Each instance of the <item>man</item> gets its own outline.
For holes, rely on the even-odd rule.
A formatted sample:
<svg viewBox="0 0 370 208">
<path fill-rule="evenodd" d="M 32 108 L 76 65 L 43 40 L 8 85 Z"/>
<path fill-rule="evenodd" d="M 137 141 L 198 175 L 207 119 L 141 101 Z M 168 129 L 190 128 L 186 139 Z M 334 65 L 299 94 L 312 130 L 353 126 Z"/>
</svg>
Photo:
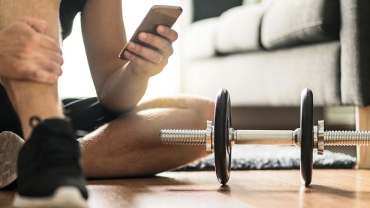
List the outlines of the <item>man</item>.
<svg viewBox="0 0 370 208">
<path fill-rule="evenodd" d="M 139 34 L 139 39 L 157 49 L 153 50 L 133 43 L 129 43 L 129 51 L 124 54 L 130 61 L 123 61 L 118 58 L 118 54 L 127 42 L 122 19 L 121 0 L 1 0 L 0 5 L 0 54 L 0 76 L 4 88 L 0 88 L 0 141 L 3 145 L 15 140 L 11 145 L 4 145 L 4 152 L 9 155 L 18 155 L 16 147 L 23 145 L 15 132 L 26 140 L 18 156 L 18 192 L 14 204 L 18 206 L 86 206 L 87 192 L 80 157 L 79 144 L 82 148 L 82 159 L 85 175 L 89 177 L 127 177 L 151 175 L 181 166 L 206 155 L 202 147 L 172 147 L 161 145 L 158 138 L 159 130 L 164 128 L 205 129 L 205 120 L 213 120 L 213 101 L 207 99 L 183 96 L 161 98 L 140 102 L 145 92 L 149 78 L 161 72 L 173 52 L 172 44 L 177 38 L 177 32 L 161 25 L 156 28 L 160 36 L 144 33 Z M 71 29 L 73 18 L 81 10 L 82 31 L 88 60 L 98 99 L 94 98 L 83 100 L 64 100 L 65 115 L 61 106 L 57 91 L 57 77 L 61 75 L 61 66 L 63 62 L 59 45 L 61 37 L 59 18 L 61 22 L 63 38 L 67 37 Z M 14 158 L 0 164 L 3 169 L 13 165 Z M 84 134 L 77 142 L 76 132 Z M 15 174 L 7 172 L 2 179 Z M 15 179 L 6 180 L 6 185 Z M 70 200 L 62 200 L 66 197 Z"/>
</svg>

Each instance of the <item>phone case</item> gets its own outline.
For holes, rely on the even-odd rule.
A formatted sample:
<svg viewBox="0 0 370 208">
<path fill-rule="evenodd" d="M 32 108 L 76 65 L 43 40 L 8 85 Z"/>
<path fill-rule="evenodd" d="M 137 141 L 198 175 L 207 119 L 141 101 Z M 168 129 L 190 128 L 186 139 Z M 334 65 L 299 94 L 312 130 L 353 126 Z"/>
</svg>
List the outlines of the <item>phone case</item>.
<svg viewBox="0 0 370 208">
<path fill-rule="evenodd" d="M 163 25 L 168 27 L 171 28 L 174 24 L 182 12 L 182 8 L 177 6 L 176 6 L 155 5 L 150 9 L 139 26 L 134 33 L 132 37 L 129 41 L 129 42 L 133 42 L 144 46 L 152 49 L 157 50 L 156 49 L 138 40 L 138 34 L 141 32 L 145 32 L 157 35 L 156 29 L 158 25 Z M 127 44 L 122 50 L 119 56 L 122 60 L 127 60 L 125 56 L 124 55 L 124 51 L 128 49 L 126 49 Z"/>
</svg>

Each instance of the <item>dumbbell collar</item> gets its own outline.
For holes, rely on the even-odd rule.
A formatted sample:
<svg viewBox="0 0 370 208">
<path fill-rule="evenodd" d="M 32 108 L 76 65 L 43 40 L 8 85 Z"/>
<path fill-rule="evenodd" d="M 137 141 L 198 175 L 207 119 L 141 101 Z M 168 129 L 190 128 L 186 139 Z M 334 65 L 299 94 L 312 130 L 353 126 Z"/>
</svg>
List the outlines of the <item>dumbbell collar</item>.
<svg viewBox="0 0 370 208">
<path fill-rule="evenodd" d="M 205 132 L 206 134 L 206 149 L 207 153 L 213 153 L 214 149 L 214 145 L 213 132 L 213 125 L 212 121 L 208 121 L 207 119 L 207 127 Z"/>
</svg>

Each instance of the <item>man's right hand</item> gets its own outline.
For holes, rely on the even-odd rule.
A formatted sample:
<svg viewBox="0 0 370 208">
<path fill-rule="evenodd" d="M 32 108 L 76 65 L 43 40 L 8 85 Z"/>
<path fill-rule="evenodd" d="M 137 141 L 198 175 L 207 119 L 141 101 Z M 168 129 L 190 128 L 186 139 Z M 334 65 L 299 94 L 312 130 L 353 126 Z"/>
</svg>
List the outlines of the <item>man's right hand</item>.
<svg viewBox="0 0 370 208">
<path fill-rule="evenodd" d="M 52 84 L 57 82 L 58 78 L 62 73 L 61 67 L 63 63 L 62 52 L 58 43 L 45 34 L 47 27 L 47 21 L 29 17 L 25 17 L 18 21 L 11 24 L 6 28 L 0 31 L 0 77 L 22 80 L 28 80 Z"/>
</svg>

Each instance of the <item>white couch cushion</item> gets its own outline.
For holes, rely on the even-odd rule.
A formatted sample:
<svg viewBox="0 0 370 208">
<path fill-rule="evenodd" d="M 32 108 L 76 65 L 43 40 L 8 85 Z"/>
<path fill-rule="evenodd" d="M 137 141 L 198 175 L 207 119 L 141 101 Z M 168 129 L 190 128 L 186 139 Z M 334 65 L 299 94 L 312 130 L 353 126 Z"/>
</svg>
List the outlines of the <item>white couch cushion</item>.
<svg viewBox="0 0 370 208">
<path fill-rule="evenodd" d="M 260 4 L 255 4 L 251 5 L 244 5 L 232 8 L 222 14 L 219 18 L 217 26 L 215 33 L 215 45 L 216 51 L 222 54 L 232 53 L 244 51 L 253 51 L 261 49 L 260 42 L 260 29 L 261 19 L 265 10 L 265 6 Z"/>
<path fill-rule="evenodd" d="M 214 31 L 216 27 L 217 23 L 217 17 L 213 18 L 209 18 L 195 22 L 188 27 L 184 32 L 183 50 L 184 54 L 184 58 L 187 60 L 195 58 L 200 58 L 211 57 L 215 55 L 214 36 Z"/>
<path fill-rule="evenodd" d="M 283 48 L 285 47 L 331 40 L 339 40 L 340 18 L 340 2 L 336 0 L 280 0 L 269 7 L 264 14 L 261 29 L 261 41 L 264 48 L 269 49 Z"/>
</svg>

